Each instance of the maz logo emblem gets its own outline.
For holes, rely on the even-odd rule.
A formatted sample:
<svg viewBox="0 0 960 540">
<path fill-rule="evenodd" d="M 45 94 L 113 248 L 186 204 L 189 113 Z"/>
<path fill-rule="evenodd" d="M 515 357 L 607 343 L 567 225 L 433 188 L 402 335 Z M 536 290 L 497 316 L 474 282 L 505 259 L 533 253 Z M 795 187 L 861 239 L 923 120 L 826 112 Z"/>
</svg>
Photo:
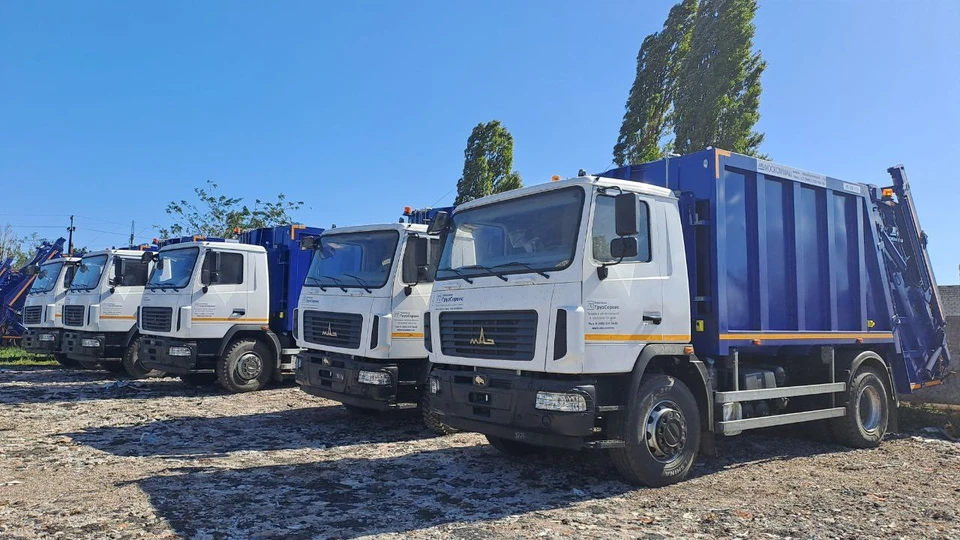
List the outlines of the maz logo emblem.
<svg viewBox="0 0 960 540">
<path fill-rule="evenodd" d="M 484 387 L 488 385 L 488 380 L 482 375 L 476 375 L 473 380 L 475 386 L 482 387 Z"/>
<path fill-rule="evenodd" d="M 338 333 L 332 330 L 332 326 L 328 323 L 328 327 L 327 329 L 322 331 L 321 335 L 329 337 L 337 337 Z"/>
<path fill-rule="evenodd" d="M 484 334 L 484 330 L 481 326 L 479 336 L 476 338 L 471 338 L 469 342 L 472 345 L 496 345 L 494 338 L 486 338 Z"/>
</svg>

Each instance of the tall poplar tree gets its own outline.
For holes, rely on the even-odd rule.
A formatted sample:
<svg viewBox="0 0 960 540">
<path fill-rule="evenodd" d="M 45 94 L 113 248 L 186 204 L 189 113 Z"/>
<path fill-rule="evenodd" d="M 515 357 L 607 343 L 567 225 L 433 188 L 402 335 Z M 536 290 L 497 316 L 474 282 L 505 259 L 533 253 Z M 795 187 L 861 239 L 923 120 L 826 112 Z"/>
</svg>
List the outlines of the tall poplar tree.
<svg viewBox="0 0 960 540">
<path fill-rule="evenodd" d="M 523 187 L 520 174 L 512 170 L 513 160 L 513 137 L 499 121 L 494 121 L 478 124 L 473 130 L 468 140 L 464 155 L 465 159 L 462 177 L 458 180 L 455 204 L 460 204 L 481 197 Z"/>
</svg>

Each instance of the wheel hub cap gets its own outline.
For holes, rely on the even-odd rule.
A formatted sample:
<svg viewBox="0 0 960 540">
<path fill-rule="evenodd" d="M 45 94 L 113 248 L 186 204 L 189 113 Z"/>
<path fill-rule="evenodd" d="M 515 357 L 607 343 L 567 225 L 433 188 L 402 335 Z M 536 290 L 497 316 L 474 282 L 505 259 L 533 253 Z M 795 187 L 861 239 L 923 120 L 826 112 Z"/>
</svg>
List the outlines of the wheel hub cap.
<svg viewBox="0 0 960 540">
<path fill-rule="evenodd" d="M 263 367 L 263 363 L 261 359 L 258 355 L 251 353 L 247 353 L 240 357 L 237 366 L 237 373 L 239 377 L 245 380 L 251 380 L 256 378 L 261 374 Z"/>
<path fill-rule="evenodd" d="M 647 418 L 644 434 L 648 448 L 654 458 L 663 463 L 668 463 L 678 458 L 682 452 L 685 445 L 687 436 L 684 418 L 678 406 L 671 401 L 661 401 L 652 408 Z"/>
</svg>

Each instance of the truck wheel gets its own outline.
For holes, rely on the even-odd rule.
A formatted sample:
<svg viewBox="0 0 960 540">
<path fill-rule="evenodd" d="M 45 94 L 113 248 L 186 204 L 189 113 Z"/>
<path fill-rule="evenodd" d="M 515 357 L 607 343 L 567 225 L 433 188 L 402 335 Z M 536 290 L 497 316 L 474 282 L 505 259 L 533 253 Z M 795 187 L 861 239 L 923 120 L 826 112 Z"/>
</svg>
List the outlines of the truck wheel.
<svg viewBox="0 0 960 540">
<path fill-rule="evenodd" d="M 75 360 L 69 358 L 66 354 L 59 353 L 53 355 L 54 358 L 61 366 L 71 368 L 76 368 L 80 367 L 80 363 Z"/>
<path fill-rule="evenodd" d="M 538 450 L 537 446 L 532 445 L 504 438 L 486 435 L 487 442 L 501 453 L 513 457 L 523 457 L 534 453 Z"/>
<path fill-rule="evenodd" d="M 117 362 L 113 361 L 109 362 L 105 361 L 100 363 L 100 365 L 103 369 L 112 374 L 119 375 L 127 375 L 125 368 L 121 362 Z"/>
<path fill-rule="evenodd" d="M 212 373 L 186 373 L 178 376 L 181 381 L 190 386 L 194 386 L 196 387 L 209 385 L 215 383 L 217 380 L 217 375 Z"/>
<path fill-rule="evenodd" d="M 860 368 L 850 384 L 845 416 L 831 420 L 831 426 L 834 437 L 841 444 L 855 448 L 873 448 L 879 445 L 888 428 L 889 410 L 889 398 L 884 382 L 884 375 L 876 368 L 865 366 Z"/>
<path fill-rule="evenodd" d="M 139 359 L 139 350 L 140 338 L 138 337 L 131 342 L 126 349 L 120 364 L 130 378 L 135 379 L 141 379 L 153 377 L 160 377 L 166 374 L 162 371 L 149 369 L 143 366 Z"/>
<path fill-rule="evenodd" d="M 681 481 L 688 475 L 696 459 L 700 442 L 700 413 L 694 396 L 683 382 L 671 376 L 658 374 L 644 377 L 634 402 L 627 404 L 627 410 L 611 420 L 614 427 L 625 442 L 625 447 L 611 449 L 611 458 L 616 468 L 629 482 L 654 487 L 664 486 Z"/>
<path fill-rule="evenodd" d="M 220 385 L 228 391 L 235 393 L 249 392 L 263 389 L 271 379 L 273 372 L 273 355 L 270 349 L 261 342 L 253 339 L 242 339 L 233 343 L 219 360 L 216 366 L 216 372 Z"/>
<path fill-rule="evenodd" d="M 442 436 L 454 434 L 460 431 L 443 423 L 435 412 L 433 412 L 430 406 L 430 397 L 428 392 L 424 391 L 421 395 L 421 401 L 420 406 L 423 421 L 427 428 L 437 434 Z"/>
</svg>

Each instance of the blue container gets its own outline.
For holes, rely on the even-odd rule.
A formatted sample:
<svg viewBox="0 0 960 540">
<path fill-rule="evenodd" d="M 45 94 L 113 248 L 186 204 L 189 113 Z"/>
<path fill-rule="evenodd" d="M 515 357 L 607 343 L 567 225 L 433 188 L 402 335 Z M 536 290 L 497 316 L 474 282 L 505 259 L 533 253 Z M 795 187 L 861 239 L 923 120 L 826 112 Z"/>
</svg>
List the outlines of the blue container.
<svg viewBox="0 0 960 540">
<path fill-rule="evenodd" d="M 805 354 L 814 346 L 873 346 L 900 356 L 898 384 L 901 393 L 942 375 L 949 360 L 943 347 L 943 322 L 937 319 L 936 295 L 902 290 L 911 287 L 895 270 L 884 250 L 886 211 L 911 212 L 905 205 L 907 186 L 898 204 L 884 204 L 881 188 L 842 180 L 725 151 L 710 149 L 694 154 L 611 170 L 599 176 L 637 181 L 670 188 L 678 195 L 686 247 L 692 305 L 692 340 L 698 355 L 718 357 L 728 355 L 733 349 L 770 356 L 792 351 Z M 920 240 L 920 232 L 898 227 L 897 250 L 907 241 Z M 897 297 L 925 299 L 914 306 L 901 306 Z M 932 284 L 932 274 L 925 284 L 912 286 L 920 291 Z M 902 272 L 923 273 L 913 267 Z"/>
<path fill-rule="evenodd" d="M 242 243 L 263 246 L 267 252 L 270 299 L 270 328 L 276 333 L 290 333 L 293 329 L 293 310 L 296 308 L 302 286 L 311 261 L 312 251 L 300 251 L 300 240 L 306 236 L 317 236 L 323 232 L 322 228 L 303 226 L 297 224 L 249 230 L 241 233 L 239 240 Z"/>
</svg>

